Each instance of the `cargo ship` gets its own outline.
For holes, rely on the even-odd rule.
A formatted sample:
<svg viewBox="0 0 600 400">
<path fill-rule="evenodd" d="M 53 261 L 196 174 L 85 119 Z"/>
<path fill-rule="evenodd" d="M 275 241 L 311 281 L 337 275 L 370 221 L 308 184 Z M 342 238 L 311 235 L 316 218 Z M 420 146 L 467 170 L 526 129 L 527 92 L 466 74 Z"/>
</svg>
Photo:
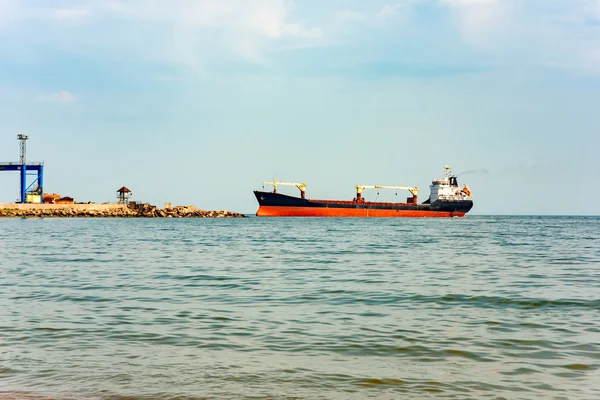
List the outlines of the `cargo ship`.
<svg viewBox="0 0 600 400">
<path fill-rule="evenodd" d="M 367 185 L 356 185 L 356 197 L 352 200 L 316 200 L 306 198 L 307 183 L 281 182 L 274 181 L 264 182 L 262 191 L 257 190 L 253 191 L 259 204 L 256 215 L 260 217 L 404 217 L 463 217 L 473 207 L 472 194 L 466 183 L 461 189 L 456 176 L 451 173 L 450 166 L 445 166 L 445 173 L 442 179 L 433 180 L 430 186 L 430 194 L 428 199 L 420 204 L 418 202 L 418 187 L 402 186 Z M 366 201 L 363 197 L 363 192 L 367 189 L 379 189 L 408 190 L 411 195 L 404 203 L 388 202 L 374 202 Z M 300 197 L 277 193 L 277 186 L 296 186 L 300 191 Z M 273 185 L 273 191 L 264 191 L 264 185 Z"/>
</svg>

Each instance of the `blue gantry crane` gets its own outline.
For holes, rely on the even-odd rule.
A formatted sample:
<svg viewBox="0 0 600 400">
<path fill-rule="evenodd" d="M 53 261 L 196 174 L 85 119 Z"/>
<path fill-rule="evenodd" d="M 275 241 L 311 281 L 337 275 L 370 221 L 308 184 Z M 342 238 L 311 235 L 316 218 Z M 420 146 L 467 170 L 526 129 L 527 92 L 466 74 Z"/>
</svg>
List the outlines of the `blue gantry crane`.
<svg viewBox="0 0 600 400">
<path fill-rule="evenodd" d="M 20 171 L 20 203 L 31 203 L 36 202 L 41 203 L 43 196 L 43 176 L 44 169 L 43 162 L 26 162 L 26 142 L 28 139 L 28 135 L 24 134 L 18 134 L 17 137 L 20 142 L 20 147 L 21 153 L 19 162 L 0 162 L 0 171 Z M 35 176 L 35 179 L 28 185 L 28 176 Z"/>
</svg>

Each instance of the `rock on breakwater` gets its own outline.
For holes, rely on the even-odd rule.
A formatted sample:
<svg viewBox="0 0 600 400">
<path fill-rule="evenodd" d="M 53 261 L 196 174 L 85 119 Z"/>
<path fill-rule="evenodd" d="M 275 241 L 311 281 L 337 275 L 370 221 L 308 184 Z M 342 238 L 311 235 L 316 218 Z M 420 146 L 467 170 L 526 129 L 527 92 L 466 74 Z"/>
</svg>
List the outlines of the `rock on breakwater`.
<svg viewBox="0 0 600 400">
<path fill-rule="evenodd" d="M 0 218 L 11 217 L 36 217 L 41 218 L 60 217 L 64 218 L 71 217 L 79 217 L 88 218 L 92 217 L 109 218 L 241 218 L 246 217 L 242 214 L 225 210 L 199 210 L 194 206 L 178 206 L 170 208 L 159 209 L 155 206 L 148 204 L 133 204 L 128 205 L 88 204 L 76 204 L 69 207 L 61 205 L 41 205 L 29 204 L 25 205 L 17 204 L 0 207 Z"/>
<path fill-rule="evenodd" d="M 244 215 L 226 210 L 213 210 L 209 211 L 205 210 L 199 210 L 194 206 L 178 206 L 170 208 L 159 209 L 155 206 L 147 204 L 137 204 L 128 208 L 135 212 L 137 217 L 177 218 L 241 218 L 245 217 Z"/>
</svg>

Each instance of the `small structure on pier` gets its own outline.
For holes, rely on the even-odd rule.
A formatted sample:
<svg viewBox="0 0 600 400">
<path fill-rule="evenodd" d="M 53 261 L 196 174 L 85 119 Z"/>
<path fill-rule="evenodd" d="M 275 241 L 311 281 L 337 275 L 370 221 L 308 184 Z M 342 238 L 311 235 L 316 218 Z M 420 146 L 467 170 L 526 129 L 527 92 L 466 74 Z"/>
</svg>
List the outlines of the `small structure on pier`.
<svg viewBox="0 0 600 400">
<path fill-rule="evenodd" d="M 42 199 L 42 203 L 47 204 L 56 204 L 54 203 L 62 197 L 58 194 L 54 193 L 44 193 Z"/>
<path fill-rule="evenodd" d="M 54 204 L 73 204 L 75 203 L 73 198 L 68 196 L 65 196 L 55 200 Z"/>
<path fill-rule="evenodd" d="M 128 204 L 129 202 L 129 198 L 131 197 L 132 193 L 127 187 L 124 186 L 117 190 L 117 196 L 119 200 L 119 204 Z"/>
</svg>

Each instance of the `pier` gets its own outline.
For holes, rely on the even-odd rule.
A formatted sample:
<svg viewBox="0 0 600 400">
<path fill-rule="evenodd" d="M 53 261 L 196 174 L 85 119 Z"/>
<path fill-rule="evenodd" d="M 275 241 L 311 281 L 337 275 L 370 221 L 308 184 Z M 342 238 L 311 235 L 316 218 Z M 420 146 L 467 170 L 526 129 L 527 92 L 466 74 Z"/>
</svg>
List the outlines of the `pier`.
<svg viewBox="0 0 600 400">
<path fill-rule="evenodd" d="M 14 217 L 19 218 L 50 218 L 54 217 L 63 218 L 88 218 L 92 217 L 109 218 L 244 218 L 246 215 L 226 210 L 200 210 L 194 206 L 179 206 L 160 209 L 155 206 L 146 203 L 140 204 L 135 203 L 123 204 L 34 204 L 0 203 L 0 218 Z"/>
</svg>

